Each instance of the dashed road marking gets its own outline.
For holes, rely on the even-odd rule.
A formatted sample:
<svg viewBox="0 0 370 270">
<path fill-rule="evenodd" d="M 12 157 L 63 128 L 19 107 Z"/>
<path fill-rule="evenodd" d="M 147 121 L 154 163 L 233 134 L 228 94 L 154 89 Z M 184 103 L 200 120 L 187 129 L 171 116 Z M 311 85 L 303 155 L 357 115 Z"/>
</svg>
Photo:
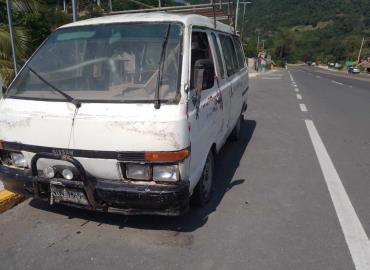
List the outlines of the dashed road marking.
<svg viewBox="0 0 370 270">
<path fill-rule="evenodd" d="M 340 85 L 345 85 L 342 83 L 338 82 L 334 80 L 333 80 L 330 82 Z"/>
<path fill-rule="evenodd" d="M 301 94 L 296 94 L 296 96 L 298 100 L 302 100 L 302 98 Z"/>
<path fill-rule="evenodd" d="M 299 106 L 300 106 L 300 110 L 303 112 L 307 112 L 308 111 L 306 105 L 302 103 L 300 103 Z"/>
<path fill-rule="evenodd" d="M 321 138 L 312 120 L 305 120 L 306 125 L 325 180 L 327 186 L 345 239 L 348 247 L 356 270 L 366 270 L 370 269 L 370 242 L 350 200 L 341 180 Z"/>
<path fill-rule="evenodd" d="M 263 79 L 274 80 L 275 78 L 275 80 L 280 79 L 282 78 L 280 77 L 261 77 L 261 79 Z"/>
<path fill-rule="evenodd" d="M 294 88 L 295 92 L 299 92 L 299 89 L 296 87 Z"/>
</svg>

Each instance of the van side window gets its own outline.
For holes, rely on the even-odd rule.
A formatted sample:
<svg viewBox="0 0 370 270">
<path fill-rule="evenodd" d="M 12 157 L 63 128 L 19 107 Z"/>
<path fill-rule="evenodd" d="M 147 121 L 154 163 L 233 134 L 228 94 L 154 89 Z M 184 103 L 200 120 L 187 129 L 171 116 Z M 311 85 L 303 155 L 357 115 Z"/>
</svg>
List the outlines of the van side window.
<svg viewBox="0 0 370 270">
<path fill-rule="evenodd" d="M 190 85 L 191 89 L 195 89 L 194 82 L 195 68 L 195 64 L 204 61 L 210 62 L 212 66 L 214 66 L 211 49 L 209 45 L 207 34 L 208 33 L 202 32 L 193 32 L 192 34 L 191 47 L 191 64 Z M 213 80 L 210 84 L 206 84 L 208 85 L 207 89 L 208 89 L 212 88 L 214 84 L 214 77 L 209 79 Z"/>
<path fill-rule="evenodd" d="M 238 61 L 239 67 L 239 69 L 243 69 L 245 66 L 245 58 L 243 50 L 242 45 L 239 38 L 235 37 L 233 37 L 235 47 Z"/>
<path fill-rule="evenodd" d="M 211 34 L 213 42 L 215 49 L 217 59 L 220 72 L 221 79 L 222 78 L 224 78 L 224 75 L 225 73 L 223 64 L 220 50 L 216 35 L 213 33 Z"/>
<path fill-rule="evenodd" d="M 222 48 L 225 62 L 228 76 L 231 76 L 239 70 L 239 65 L 237 61 L 236 55 L 234 47 L 232 40 L 229 36 L 224 35 L 220 35 L 221 46 Z"/>
</svg>

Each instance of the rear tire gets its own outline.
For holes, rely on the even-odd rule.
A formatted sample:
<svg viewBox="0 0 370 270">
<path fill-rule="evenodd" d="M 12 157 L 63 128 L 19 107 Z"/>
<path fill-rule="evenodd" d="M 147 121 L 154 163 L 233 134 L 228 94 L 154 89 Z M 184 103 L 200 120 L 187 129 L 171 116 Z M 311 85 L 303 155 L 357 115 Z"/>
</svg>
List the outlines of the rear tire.
<svg viewBox="0 0 370 270">
<path fill-rule="evenodd" d="M 212 196 L 213 191 L 214 177 L 214 156 L 212 150 L 211 150 L 208 155 L 206 161 L 201 177 L 197 185 L 194 190 L 191 201 L 193 205 L 198 206 L 203 206 L 207 204 L 210 200 Z"/>
<path fill-rule="evenodd" d="M 236 124 L 232 132 L 229 137 L 231 141 L 236 141 L 240 140 L 241 132 L 240 133 L 241 129 L 241 125 L 242 117 L 244 116 L 240 115 Z"/>
</svg>

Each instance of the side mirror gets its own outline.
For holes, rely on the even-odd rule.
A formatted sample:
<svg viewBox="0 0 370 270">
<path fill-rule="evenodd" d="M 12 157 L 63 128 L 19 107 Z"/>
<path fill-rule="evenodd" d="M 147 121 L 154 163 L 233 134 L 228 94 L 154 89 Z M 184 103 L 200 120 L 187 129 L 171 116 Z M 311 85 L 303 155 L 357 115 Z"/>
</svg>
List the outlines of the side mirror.
<svg viewBox="0 0 370 270">
<path fill-rule="evenodd" d="M 212 88 L 214 84 L 215 74 L 215 72 L 213 62 L 208 59 L 200 59 L 195 62 L 194 67 L 194 89 L 198 92 L 199 92 L 206 89 Z"/>
</svg>

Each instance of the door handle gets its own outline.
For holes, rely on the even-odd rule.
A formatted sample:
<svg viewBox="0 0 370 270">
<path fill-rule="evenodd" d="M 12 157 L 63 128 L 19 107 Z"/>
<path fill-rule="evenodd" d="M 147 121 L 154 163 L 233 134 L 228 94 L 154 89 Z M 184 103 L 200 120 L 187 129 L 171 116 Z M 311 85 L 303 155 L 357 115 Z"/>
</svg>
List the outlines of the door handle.
<svg viewBox="0 0 370 270">
<path fill-rule="evenodd" d="M 217 95 L 216 99 L 216 103 L 219 104 L 222 102 L 222 95 L 220 94 L 221 95 Z"/>
</svg>

